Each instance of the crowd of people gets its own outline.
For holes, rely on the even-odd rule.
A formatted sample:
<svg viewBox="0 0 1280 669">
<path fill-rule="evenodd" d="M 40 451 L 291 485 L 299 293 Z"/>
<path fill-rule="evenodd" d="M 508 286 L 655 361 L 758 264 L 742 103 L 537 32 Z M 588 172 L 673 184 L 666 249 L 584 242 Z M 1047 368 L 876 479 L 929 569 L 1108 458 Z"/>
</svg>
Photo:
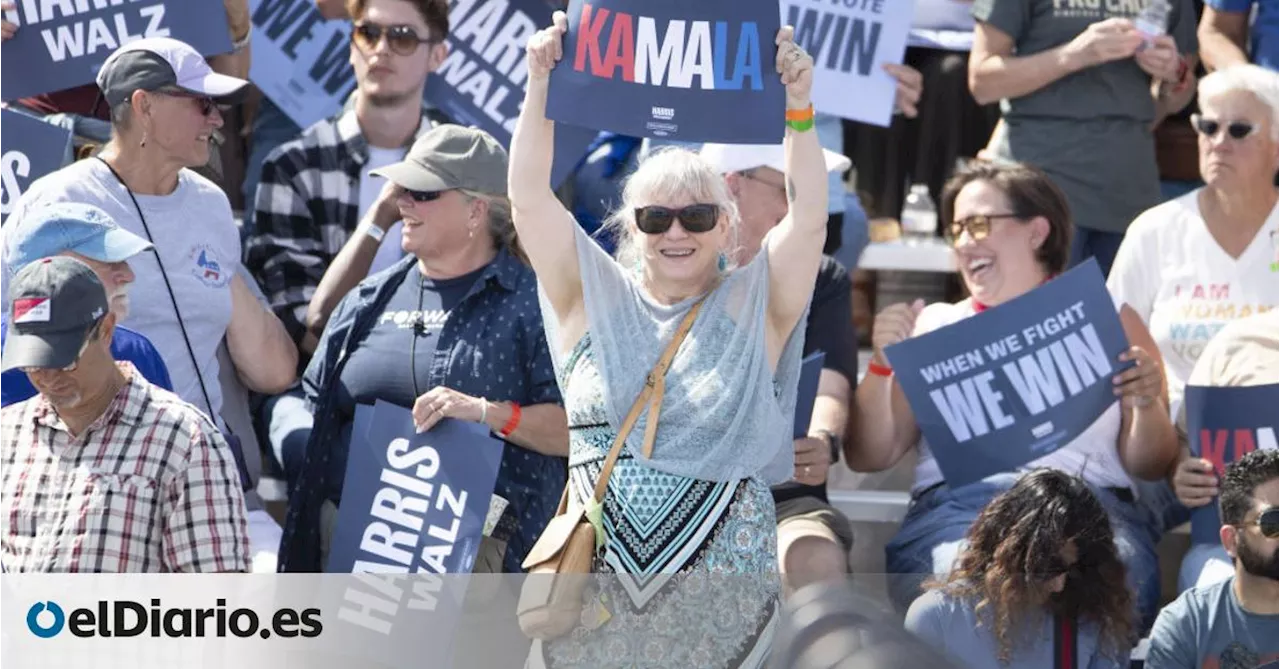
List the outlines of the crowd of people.
<svg viewBox="0 0 1280 669">
<path fill-rule="evenodd" d="M 1148 0 L 1169 10 L 1166 34 L 1143 34 L 1134 23 L 1141 4 L 1050 0 L 920 0 L 907 63 L 885 68 L 898 84 L 893 125 L 880 130 L 813 112 L 813 60 L 788 26 L 776 35 L 775 71 L 786 91 L 785 141 L 777 145 L 671 145 L 601 133 L 565 189 L 552 189 L 555 123 L 544 114 L 569 23 L 562 11 L 528 41 L 525 100 L 509 146 L 422 103 L 425 85 L 448 55 L 449 4 L 443 0 L 316 0 L 327 20 L 351 21 L 356 90 L 340 111 L 304 130 L 251 88 L 247 4 L 225 0 L 235 52 L 207 59 L 179 40 L 147 37 L 119 47 L 87 86 L 5 106 L 73 130 L 72 163 L 27 187 L 1 230 L 5 284 L 0 493 L 0 562 L 6 572 L 322 572 L 332 549 L 358 407 L 384 401 L 409 409 L 420 433 L 446 419 L 481 424 L 505 444 L 493 496 L 504 501 L 501 517 L 482 542 L 474 573 L 521 573 L 552 518 L 567 508 L 597 508 L 602 544 L 592 570 L 608 576 L 587 602 L 612 614 L 533 645 L 528 666 L 766 666 L 785 600 L 809 586 L 847 579 L 853 526 L 827 497 L 833 467 L 876 473 L 915 460 L 910 508 L 885 552 L 890 601 L 917 642 L 962 667 L 1124 667 L 1143 638 L 1149 667 L 1262 667 L 1277 660 L 1277 450 L 1263 446 L 1219 470 L 1189 448 L 1187 386 L 1250 387 L 1280 383 L 1280 222 L 1277 211 L 1280 133 L 1275 0 Z M 884 350 L 1013 301 L 1090 258 L 1101 268 L 1128 346 L 1115 362 L 1114 401 L 1068 444 L 1017 469 L 949 486 Z M 833 256 L 858 258 L 868 215 L 893 215 L 910 180 L 928 184 L 964 291 L 959 300 L 876 305 L 869 360 L 860 365 L 852 270 Z M 1157 546 L 1166 533 L 1207 504 L 1221 509 L 1218 542 L 1193 544 L 1180 566 L 1177 600 L 1163 601 Z M 796 439 L 794 423 L 802 358 L 825 353 L 807 433 Z M 252 128 L 244 164 L 229 165 L 218 150 L 227 117 Z M 656 574 L 731 575 L 730 587 L 663 590 Z M 273 516 L 256 490 L 265 466 L 286 482 L 288 509 Z M 1174 126 L 1196 134 L 1191 156 L 1161 145 Z M 617 655 L 635 637 L 658 641 L 664 656 Z"/>
</svg>

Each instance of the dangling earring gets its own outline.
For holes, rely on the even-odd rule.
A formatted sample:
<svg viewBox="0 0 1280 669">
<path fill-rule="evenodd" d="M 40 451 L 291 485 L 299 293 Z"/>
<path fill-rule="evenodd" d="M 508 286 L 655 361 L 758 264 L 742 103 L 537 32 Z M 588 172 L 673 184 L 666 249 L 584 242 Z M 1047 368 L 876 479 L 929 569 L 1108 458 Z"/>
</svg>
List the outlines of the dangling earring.
<svg viewBox="0 0 1280 669">
<path fill-rule="evenodd" d="M 727 256 L 722 252 L 718 254 L 717 262 L 718 270 L 723 273 L 727 267 Z"/>
<path fill-rule="evenodd" d="M 474 237 L 475 231 L 475 227 L 477 227 L 473 224 L 468 226 L 468 235 L 469 239 L 473 239 Z"/>
</svg>

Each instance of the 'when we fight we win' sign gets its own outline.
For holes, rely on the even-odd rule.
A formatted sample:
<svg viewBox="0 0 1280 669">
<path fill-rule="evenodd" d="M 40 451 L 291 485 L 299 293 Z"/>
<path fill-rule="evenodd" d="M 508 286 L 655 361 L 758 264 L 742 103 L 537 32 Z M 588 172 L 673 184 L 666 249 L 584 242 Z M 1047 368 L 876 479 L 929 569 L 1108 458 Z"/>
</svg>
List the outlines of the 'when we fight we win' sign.
<svg viewBox="0 0 1280 669">
<path fill-rule="evenodd" d="M 1128 346 L 1117 311 L 1095 262 L 1091 260 L 1039 288 L 1008 303 L 885 349 L 930 448 L 949 486 L 965 485 L 995 473 L 1013 471 L 1070 443 L 1116 401 L 1110 379 L 1126 367 L 1117 359 Z"/>
</svg>

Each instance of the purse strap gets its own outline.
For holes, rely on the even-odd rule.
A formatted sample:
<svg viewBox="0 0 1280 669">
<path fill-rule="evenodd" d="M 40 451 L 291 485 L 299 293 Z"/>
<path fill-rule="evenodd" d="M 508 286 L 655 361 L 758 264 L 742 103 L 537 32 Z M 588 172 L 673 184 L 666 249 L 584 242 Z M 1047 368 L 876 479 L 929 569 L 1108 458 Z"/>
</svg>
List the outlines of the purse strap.
<svg viewBox="0 0 1280 669">
<path fill-rule="evenodd" d="M 681 344 L 690 330 L 704 302 L 700 298 L 684 317 L 658 362 L 648 375 L 644 387 L 632 406 L 617 434 L 602 468 L 594 490 L 594 499 L 597 504 L 603 502 L 609 478 L 627 437 L 647 404 L 650 408 L 643 449 L 646 458 L 650 457 L 656 432 L 659 411 L 665 388 L 665 376 Z"/>
<path fill-rule="evenodd" d="M 1078 665 L 1076 656 L 1077 646 L 1077 622 L 1075 617 L 1055 614 L 1054 619 L 1054 669 L 1076 669 Z"/>
</svg>

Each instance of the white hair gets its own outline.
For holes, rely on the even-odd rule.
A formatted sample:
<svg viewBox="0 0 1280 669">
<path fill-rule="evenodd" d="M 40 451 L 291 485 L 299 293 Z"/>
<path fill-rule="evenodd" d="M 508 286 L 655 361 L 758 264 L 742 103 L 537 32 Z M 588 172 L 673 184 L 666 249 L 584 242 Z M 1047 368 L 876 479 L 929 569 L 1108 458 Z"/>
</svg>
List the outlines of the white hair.
<svg viewBox="0 0 1280 669">
<path fill-rule="evenodd" d="M 700 154 L 681 147 L 669 146 L 659 148 L 641 161 L 637 168 L 627 180 L 622 195 L 622 204 L 610 214 L 603 227 L 617 239 L 617 259 L 622 266 L 629 268 L 636 267 L 643 257 L 643 239 L 635 223 L 635 208 L 688 197 L 699 203 L 715 204 L 726 217 L 729 227 L 729 246 L 721 250 L 725 255 L 728 269 L 734 264 L 732 259 L 738 243 L 740 217 L 736 203 L 723 177 Z"/>
<path fill-rule="evenodd" d="M 1215 71 L 1201 80 L 1198 85 L 1198 93 L 1202 109 L 1205 101 L 1233 92 L 1246 92 L 1251 93 L 1268 108 L 1272 141 L 1280 139 L 1280 84 L 1276 73 L 1259 66 L 1251 64 L 1239 64 Z"/>
</svg>

